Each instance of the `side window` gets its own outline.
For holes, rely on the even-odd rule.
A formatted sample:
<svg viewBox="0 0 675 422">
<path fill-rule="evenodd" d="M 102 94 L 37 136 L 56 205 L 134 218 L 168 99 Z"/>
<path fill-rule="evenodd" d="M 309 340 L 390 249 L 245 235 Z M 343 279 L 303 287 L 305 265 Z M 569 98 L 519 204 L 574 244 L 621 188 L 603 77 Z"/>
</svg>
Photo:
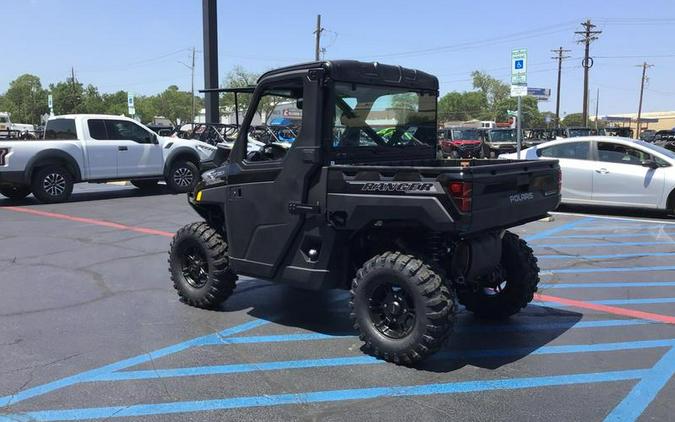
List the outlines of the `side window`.
<svg viewBox="0 0 675 422">
<path fill-rule="evenodd" d="M 97 140 L 106 140 L 107 136 L 105 122 L 100 119 L 91 119 L 87 121 L 90 137 Z"/>
<path fill-rule="evenodd" d="M 108 140 L 129 140 L 141 143 L 152 143 L 152 135 L 146 130 L 132 122 L 124 120 L 106 120 L 105 123 L 107 128 Z"/>
<path fill-rule="evenodd" d="M 259 98 L 255 108 L 256 112 L 247 131 L 247 141 L 245 155 L 245 160 L 252 162 L 279 160 L 283 159 L 301 133 L 302 127 L 302 102 L 303 96 L 302 79 L 278 83 L 266 89 Z"/>
<path fill-rule="evenodd" d="M 54 119 L 47 122 L 44 139 L 47 140 L 73 140 L 78 139 L 77 136 L 76 128 L 74 119 L 64 119 Z"/>
<path fill-rule="evenodd" d="M 551 146 L 537 150 L 537 155 L 541 157 L 568 159 L 588 160 L 589 156 L 590 146 L 589 142 L 573 142 L 571 143 L 564 143 Z"/>
<path fill-rule="evenodd" d="M 618 144 L 607 142 L 598 142 L 598 153 L 599 161 L 624 164 L 641 165 L 642 161 L 650 159 L 650 154 L 634 148 L 620 144 Z"/>
</svg>

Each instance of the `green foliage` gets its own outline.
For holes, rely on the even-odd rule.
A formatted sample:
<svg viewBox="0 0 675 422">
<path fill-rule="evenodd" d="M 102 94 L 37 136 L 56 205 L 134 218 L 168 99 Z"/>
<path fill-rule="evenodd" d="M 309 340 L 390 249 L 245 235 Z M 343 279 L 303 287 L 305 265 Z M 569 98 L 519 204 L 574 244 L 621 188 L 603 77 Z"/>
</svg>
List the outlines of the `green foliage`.
<svg viewBox="0 0 675 422">
<path fill-rule="evenodd" d="M 20 76 L 15 80 L 11 82 L 7 91 L 3 97 L 1 104 L 0 111 L 7 111 L 12 114 L 11 119 L 13 122 L 20 123 L 39 124 L 41 115 L 48 112 L 47 97 L 47 92 L 42 86 L 39 77 L 29 74 L 25 74 Z"/>
<path fill-rule="evenodd" d="M 581 113 L 573 113 L 565 116 L 562 120 L 562 125 L 568 127 L 574 127 L 585 126 L 585 123 L 583 119 L 583 114 Z"/>
<path fill-rule="evenodd" d="M 510 97 L 510 86 L 485 73 L 476 70 L 471 73 L 474 88 L 479 90 L 486 98 L 488 111 L 494 116 L 497 114 L 497 105 Z"/>
<path fill-rule="evenodd" d="M 451 92 L 442 97 L 439 101 L 438 106 L 438 117 L 439 121 L 461 121 L 473 119 L 479 119 L 484 115 L 487 110 L 487 100 L 483 92 Z"/>
<path fill-rule="evenodd" d="M 81 113 L 85 112 L 83 100 L 84 96 L 84 89 L 83 84 L 72 78 L 67 78 L 66 81 L 50 84 L 49 88 L 53 96 L 54 113 L 58 115 L 66 114 Z"/>
<path fill-rule="evenodd" d="M 228 88 L 242 88 L 252 86 L 256 84 L 259 74 L 247 71 L 246 69 L 241 66 L 235 66 L 227 75 L 224 85 Z M 223 93 L 220 98 L 220 107 L 228 111 L 234 111 L 235 102 L 233 93 Z M 241 114 L 247 110 L 251 99 L 251 94 L 238 94 L 238 110 Z"/>
<path fill-rule="evenodd" d="M 539 111 L 536 98 L 530 96 L 522 97 L 522 127 L 541 127 L 544 125 L 543 121 L 543 117 Z M 517 111 L 517 98 L 513 97 L 507 97 L 499 101 L 495 106 L 497 121 L 508 121 L 508 117 L 507 110 Z"/>
</svg>

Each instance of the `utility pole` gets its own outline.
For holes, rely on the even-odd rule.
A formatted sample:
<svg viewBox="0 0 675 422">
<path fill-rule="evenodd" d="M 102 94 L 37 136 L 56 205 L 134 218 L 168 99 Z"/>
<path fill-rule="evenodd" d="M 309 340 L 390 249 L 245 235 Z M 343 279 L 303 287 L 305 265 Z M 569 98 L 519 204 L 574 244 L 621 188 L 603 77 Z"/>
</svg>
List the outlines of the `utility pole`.
<svg viewBox="0 0 675 422">
<path fill-rule="evenodd" d="M 596 100 L 595 119 L 595 128 L 597 132 L 598 126 L 598 121 L 599 103 L 599 88 L 597 88 L 596 95 Z"/>
<path fill-rule="evenodd" d="M 644 87 L 646 79 L 646 71 L 648 67 L 652 67 L 654 66 L 647 63 L 648 62 L 643 62 L 643 65 L 637 65 L 642 67 L 642 72 L 641 85 L 639 101 L 639 106 L 637 118 L 637 124 L 635 136 L 638 140 L 640 135 L 641 117 L 643 99 L 643 95 Z"/>
<path fill-rule="evenodd" d="M 191 92 L 192 96 L 191 101 L 192 105 L 191 112 L 191 120 L 192 126 L 194 129 L 195 113 L 195 97 L 194 86 L 195 64 L 195 58 L 196 50 L 193 45 L 192 52 L 192 57 L 191 66 L 181 61 L 178 62 L 191 70 Z"/>
<path fill-rule="evenodd" d="M 317 15 L 316 30 L 314 31 L 315 37 L 315 61 L 319 61 L 320 59 L 321 48 L 320 47 L 320 42 L 321 34 L 324 30 L 325 29 L 321 27 L 321 14 Z"/>
<path fill-rule="evenodd" d="M 583 115 L 584 124 L 588 127 L 588 78 L 589 70 L 593 65 L 593 59 L 589 55 L 589 47 L 591 42 L 598 39 L 597 35 L 603 32 L 595 29 L 596 25 L 592 24 L 590 19 L 580 24 L 584 27 L 584 31 L 575 31 L 575 34 L 583 36 L 577 42 L 582 43 L 585 45 L 585 51 L 584 58 L 581 65 L 584 67 L 584 78 Z"/>
<path fill-rule="evenodd" d="M 560 127 L 560 119 L 559 115 L 560 107 L 560 97 L 561 77 L 562 61 L 570 57 L 563 54 L 571 51 L 570 50 L 566 50 L 561 47 L 559 49 L 550 51 L 557 54 L 557 56 L 551 58 L 558 61 L 557 89 L 556 104 L 556 127 Z"/>
<path fill-rule="evenodd" d="M 194 85 L 195 63 L 195 47 L 193 46 L 192 52 L 191 75 L 191 93 L 192 109 L 191 120 L 193 124 L 193 129 L 194 127 L 195 115 L 195 98 Z"/>
</svg>

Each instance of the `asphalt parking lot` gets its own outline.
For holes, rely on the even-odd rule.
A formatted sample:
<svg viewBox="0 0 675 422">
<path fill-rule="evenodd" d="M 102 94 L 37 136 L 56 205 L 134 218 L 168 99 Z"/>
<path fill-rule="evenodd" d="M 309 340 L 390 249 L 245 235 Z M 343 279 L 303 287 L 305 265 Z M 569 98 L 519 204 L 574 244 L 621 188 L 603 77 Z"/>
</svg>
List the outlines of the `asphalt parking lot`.
<svg viewBox="0 0 675 422">
<path fill-rule="evenodd" d="M 505 322 L 487 323 L 461 312 L 452 339 L 440 353 L 416 368 L 398 367 L 364 355 L 350 325 L 345 292 L 306 292 L 243 277 L 234 296 L 218 311 L 203 311 L 181 304 L 170 285 L 167 270 L 167 251 L 171 235 L 177 228 L 199 218 L 185 203 L 185 198 L 160 192 L 147 196 L 130 187 L 92 185 L 77 189 L 72 202 L 57 205 L 15 204 L 0 200 L 0 420 L 77 420 L 133 417 L 142 420 L 335 421 L 540 420 L 591 421 L 672 420 L 675 395 L 675 219 L 632 220 L 565 214 L 516 229 L 535 248 L 542 270 L 539 297 L 519 315 Z"/>
</svg>

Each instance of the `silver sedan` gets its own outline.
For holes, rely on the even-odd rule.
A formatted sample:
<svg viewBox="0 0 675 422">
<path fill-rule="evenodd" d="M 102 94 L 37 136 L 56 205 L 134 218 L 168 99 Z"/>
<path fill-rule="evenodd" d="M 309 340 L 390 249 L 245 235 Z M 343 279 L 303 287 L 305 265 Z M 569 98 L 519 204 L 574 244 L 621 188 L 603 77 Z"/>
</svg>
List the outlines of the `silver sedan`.
<svg viewBox="0 0 675 422">
<path fill-rule="evenodd" d="M 543 143 L 525 150 L 521 153 L 521 157 L 527 159 L 558 159 L 562 170 L 562 203 L 647 208 L 675 211 L 675 153 L 664 148 L 642 141 L 627 138 L 600 136 L 570 138 Z M 499 158 L 516 159 L 516 153 L 500 155 Z"/>
</svg>

